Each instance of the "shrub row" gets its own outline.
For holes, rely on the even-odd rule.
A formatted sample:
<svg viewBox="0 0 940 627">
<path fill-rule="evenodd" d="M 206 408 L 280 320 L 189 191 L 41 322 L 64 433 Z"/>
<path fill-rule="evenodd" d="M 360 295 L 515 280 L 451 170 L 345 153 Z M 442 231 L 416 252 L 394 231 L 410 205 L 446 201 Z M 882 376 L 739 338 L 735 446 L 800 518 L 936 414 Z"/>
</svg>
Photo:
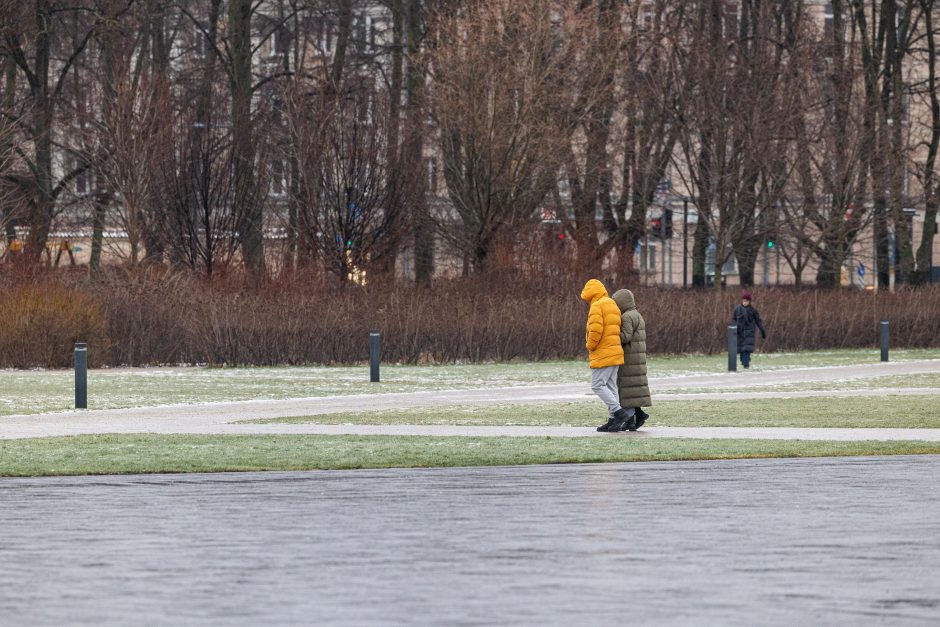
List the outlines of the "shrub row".
<svg viewBox="0 0 940 627">
<path fill-rule="evenodd" d="M 587 305 L 579 300 L 580 284 L 486 279 L 442 282 L 429 289 L 411 286 L 329 287 L 282 281 L 251 289 L 221 281 L 210 283 L 187 275 L 113 276 L 93 282 L 77 274 L 0 280 L 0 367 L 69 367 L 73 342 L 88 341 L 91 365 L 105 366 L 195 363 L 241 365 L 360 363 L 368 358 L 368 333 L 372 328 L 381 330 L 383 361 L 413 363 L 468 361 L 542 360 L 584 357 L 583 334 Z M 759 347 L 766 351 L 797 350 L 877 346 L 879 320 L 890 320 L 893 347 L 940 347 L 940 287 L 885 293 L 757 288 L 754 304 L 762 313 L 770 337 Z M 725 350 L 725 329 L 739 291 L 700 291 L 636 287 L 637 304 L 646 320 L 650 353 L 716 353 Z"/>
</svg>

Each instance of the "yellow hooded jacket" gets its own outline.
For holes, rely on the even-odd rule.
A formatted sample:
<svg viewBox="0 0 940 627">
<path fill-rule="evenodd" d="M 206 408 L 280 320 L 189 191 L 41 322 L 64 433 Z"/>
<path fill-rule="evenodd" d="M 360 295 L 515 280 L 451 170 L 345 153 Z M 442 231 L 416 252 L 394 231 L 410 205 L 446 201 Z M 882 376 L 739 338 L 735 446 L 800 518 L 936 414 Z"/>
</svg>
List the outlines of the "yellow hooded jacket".
<svg viewBox="0 0 940 627">
<path fill-rule="evenodd" d="M 581 299 L 591 304 L 586 326 L 585 344 L 590 356 L 590 368 L 599 368 L 622 365 L 624 361 L 624 353 L 620 341 L 621 319 L 621 313 L 617 305 L 608 295 L 607 291 L 601 282 L 595 279 L 591 279 L 586 283 L 581 295 Z"/>
</svg>

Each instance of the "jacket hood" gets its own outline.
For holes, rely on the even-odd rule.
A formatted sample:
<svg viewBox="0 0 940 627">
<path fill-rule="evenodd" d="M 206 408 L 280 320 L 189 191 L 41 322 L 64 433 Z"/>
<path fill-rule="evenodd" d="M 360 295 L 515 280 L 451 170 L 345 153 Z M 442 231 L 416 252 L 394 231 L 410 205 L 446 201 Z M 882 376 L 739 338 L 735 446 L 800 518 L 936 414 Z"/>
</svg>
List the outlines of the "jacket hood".
<svg viewBox="0 0 940 627">
<path fill-rule="evenodd" d="M 636 308 L 635 302 L 635 298 L 632 292 L 626 289 L 620 289 L 613 294 L 612 297 L 619 309 L 623 312 Z"/>
<path fill-rule="evenodd" d="M 581 293 L 581 299 L 589 303 L 600 297 L 608 296 L 608 292 L 602 283 L 596 279 L 589 279 L 586 283 Z"/>
</svg>

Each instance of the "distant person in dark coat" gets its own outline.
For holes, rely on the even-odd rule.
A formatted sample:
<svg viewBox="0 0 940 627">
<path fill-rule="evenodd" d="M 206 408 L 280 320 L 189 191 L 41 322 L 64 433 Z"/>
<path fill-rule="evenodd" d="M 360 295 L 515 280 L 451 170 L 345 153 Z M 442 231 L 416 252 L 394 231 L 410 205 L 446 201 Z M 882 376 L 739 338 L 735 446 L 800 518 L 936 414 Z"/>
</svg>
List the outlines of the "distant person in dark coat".
<svg viewBox="0 0 940 627">
<path fill-rule="evenodd" d="M 763 339 L 766 339 L 766 332 L 760 314 L 752 305 L 752 296 L 750 291 L 743 291 L 741 304 L 736 306 L 733 312 L 731 323 L 737 326 L 737 350 L 740 355 L 741 363 L 745 369 L 749 368 L 751 355 L 755 348 L 755 329 L 759 329 Z"/>
</svg>

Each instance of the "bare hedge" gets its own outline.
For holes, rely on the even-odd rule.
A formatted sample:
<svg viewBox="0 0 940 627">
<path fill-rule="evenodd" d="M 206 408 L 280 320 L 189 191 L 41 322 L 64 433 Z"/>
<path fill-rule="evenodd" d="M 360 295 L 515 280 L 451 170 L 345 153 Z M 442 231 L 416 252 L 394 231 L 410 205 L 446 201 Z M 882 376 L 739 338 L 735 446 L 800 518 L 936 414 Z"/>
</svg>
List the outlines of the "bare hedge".
<svg viewBox="0 0 940 627">
<path fill-rule="evenodd" d="M 294 282 L 274 282 L 249 290 L 240 283 L 208 282 L 188 275 L 138 276 L 114 275 L 94 282 L 77 273 L 0 279 L 0 367 L 69 367 L 73 342 L 89 341 L 91 365 L 222 364 L 234 365 L 333 364 L 361 362 L 367 359 L 369 330 L 381 330 L 383 361 L 408 363 L 469 362 L 584 358 L 583 332 L 587 305 L 578 299 L 582 281 L 483 279 L 442 282 L 429 289 L 410 286 L 326 287 Z M 757 347 L 764 352 L 877 346 L 879 320 L 890 319 L 892 347 L 940 347 L 940 286 L 887 293 L 756 288 L 753 302 L 763 315 L 770 337 Z M 734 289 L 722 292 L 634 287 L 639 309 L 646 320 L 650 353 L 716 353 L 725 350 L 725 329 L 740 292 Z"/>
</svg>

